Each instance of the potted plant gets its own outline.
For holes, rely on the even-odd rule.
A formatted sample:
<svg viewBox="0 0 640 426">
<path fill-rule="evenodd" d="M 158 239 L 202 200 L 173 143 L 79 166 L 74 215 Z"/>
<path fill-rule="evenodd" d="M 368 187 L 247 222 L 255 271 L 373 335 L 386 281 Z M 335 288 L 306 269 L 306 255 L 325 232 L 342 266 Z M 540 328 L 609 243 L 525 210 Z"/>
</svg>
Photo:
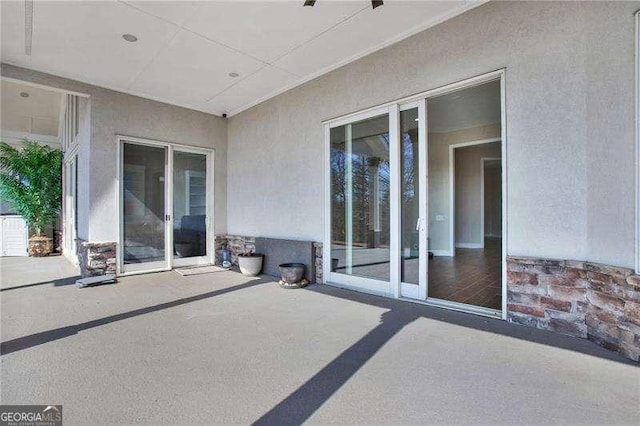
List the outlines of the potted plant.
<svg viewBox="0 0 640 426">
<path fill-rule="evenodd" d="M 18 214 L 22 216 L 34 233 L 29 240 L 29 255 L 34 256 L 47 256 L 53 251 L 53 240 L 44 234 L 45 228 L 57 218 L 60 212 L 62 191 L 61 175 L 63 154 L 61 150 L 55 149 L 24 139 L 24 145 L 20 150 L 0 141 L 0 194 Z"/>
<path fill-rule="evenodd" d="M 287 263 L 279 265 L 279 269 L 281 274 L 281 279 L 279 283 L 281 287 L 286 288 L 302 288 L 309 284 L 308 280 L 304 278 L 304 275 L 306 267 L 304 263 Z"/>
<path fill-rule="evenodd" d="M 262 269 L 263 263 L 263 254 L 254 253 L 252 249 L 250 249 L 238 255 L 238 263 L 240 270 L 243 275 L 251 276 L 255 276 L 259 275 Z"/>
</svg>

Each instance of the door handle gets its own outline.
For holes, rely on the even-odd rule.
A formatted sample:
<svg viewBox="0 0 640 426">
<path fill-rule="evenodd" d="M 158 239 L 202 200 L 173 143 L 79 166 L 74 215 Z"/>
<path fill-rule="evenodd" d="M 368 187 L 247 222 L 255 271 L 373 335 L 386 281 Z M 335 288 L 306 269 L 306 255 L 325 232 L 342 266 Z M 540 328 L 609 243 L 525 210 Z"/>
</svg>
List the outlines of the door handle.
<svg viewBox="0 0 640 426">
<path fill-rule="evenodd" d="M 421 224 L 422 220 L 422 218 L 418 218 L 416 224 L 416 231 L 420 231 Z"/>
</svg>

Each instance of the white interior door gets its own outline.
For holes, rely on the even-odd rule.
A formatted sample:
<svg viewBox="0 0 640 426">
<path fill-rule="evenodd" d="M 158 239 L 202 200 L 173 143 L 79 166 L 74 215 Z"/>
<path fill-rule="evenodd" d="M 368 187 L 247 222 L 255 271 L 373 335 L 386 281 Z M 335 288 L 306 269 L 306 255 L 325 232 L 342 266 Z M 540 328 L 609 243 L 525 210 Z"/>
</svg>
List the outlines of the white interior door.
<svg viewBox="0 0 640 426">
<path fill-rule="evenodd" d="M 401 105 L 398 128 L 399 132 L 400 170 L 400 193 L 397 201 L 399 205 L 400 232 L 400 247 L 397 256 L 400 260 L 400 296 L 421 300 L 425 300 L 427 296 L 428 264 L 428 246 L 427 242 L 428 226 L 428 198 L 427 189 L 428 175 L 426 117 L 426 102 L 425 99 Z"/>
</svg>

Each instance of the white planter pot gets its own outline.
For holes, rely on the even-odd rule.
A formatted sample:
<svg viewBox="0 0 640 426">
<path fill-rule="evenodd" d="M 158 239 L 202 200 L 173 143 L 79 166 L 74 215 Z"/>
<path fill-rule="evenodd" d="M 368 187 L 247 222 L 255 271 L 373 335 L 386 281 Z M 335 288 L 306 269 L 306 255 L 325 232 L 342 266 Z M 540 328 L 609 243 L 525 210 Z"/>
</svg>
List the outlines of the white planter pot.
<svg viewBox="0 0 640 426">
<path fill-rule="evenodd" d="M 238 256 L 238 262 L 240 270 L 243 275 L 250 276 L 255 276 L 259 275 L 262 269 L 263 263 L 263 255 L 259 254 L 255 254 L 251 256 Z"/>
</svg>

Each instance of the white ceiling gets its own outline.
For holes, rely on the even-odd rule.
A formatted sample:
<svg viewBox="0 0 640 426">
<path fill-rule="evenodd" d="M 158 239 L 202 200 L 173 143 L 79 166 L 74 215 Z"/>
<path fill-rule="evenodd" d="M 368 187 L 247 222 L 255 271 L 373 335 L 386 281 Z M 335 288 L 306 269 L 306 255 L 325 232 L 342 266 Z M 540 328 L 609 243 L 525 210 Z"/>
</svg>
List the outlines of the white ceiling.
<svg viewBox="0 0 640 426">
<path fill-rule="evenodd" d="M 62 103 L 62 97 L 61 93 L 2 80 L 0 87 L 0 124 L 3 132 L 6 131 L 51 136 L 57 137 Z M 30 95 L 26 98 L 21 96 L 22 91 Z"/>
<path fill-rule="evenodd" d="M 485 1 L 419 1 L 385 0 L 383 6 L 373 10 L 369 0 L 336 1 L 318 0 L 315 7 L 302 7 L 303 0 L 281 1 L 71 1 L 53 2 L 36 0 L 33 7 L 33 40 L 31 57 L 25 54 L 25 1 L 2 1 L 0 8 L 1 20 L 1 58 L 3 62 L 54 74 L 161 101 L 219 115 L 225 113 L 232 115 L 286 90 L 478 5 Z M 129 32 L 139 37 L 136 43 L 125 42 L 121 35 Z M 231 71 L 241 75 L 236 78 L 229 77 Z"/>
</svg>

